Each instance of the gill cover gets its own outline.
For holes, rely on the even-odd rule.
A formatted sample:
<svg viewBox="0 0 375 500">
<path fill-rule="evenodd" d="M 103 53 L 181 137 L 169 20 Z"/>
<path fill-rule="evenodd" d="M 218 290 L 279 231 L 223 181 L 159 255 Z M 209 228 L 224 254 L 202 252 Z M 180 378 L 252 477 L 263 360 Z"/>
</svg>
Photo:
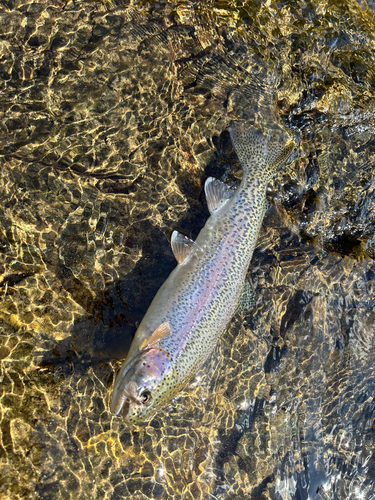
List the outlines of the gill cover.
<svg viewBox="0 0 375 500">
<path fill-rule="evenodd" d="M 128 362 L 124 362 L 116 379 L 111 402 L 111 413 L 115 415 L 119 414 L 127 400 L 128 405 L 133 405 L 141 407 L 152 402 L 153 396 L 158 387 L 163 380 L 172 370 L 170 361 L 166 352 L 158 348 L 150 348 L 142 352 L 137 356 Z M 142 395 L 145 391 L 149 392 L 151 397 L 146 400 Z"/>
</svg>

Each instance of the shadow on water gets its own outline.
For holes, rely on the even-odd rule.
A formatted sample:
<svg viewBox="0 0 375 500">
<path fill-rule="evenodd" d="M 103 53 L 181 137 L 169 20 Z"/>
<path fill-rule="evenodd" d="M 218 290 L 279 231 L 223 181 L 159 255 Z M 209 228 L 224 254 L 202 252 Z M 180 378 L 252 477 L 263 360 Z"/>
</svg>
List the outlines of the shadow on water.
<svg viewBox="0 0 375 500">
<path fill-rule="evenodd" d="M 91 312 L 81 319 L 73 324 L 69 337 L 57 343 L 50 351 L 45 353 L 40 363 L 41 367 L 49 365 L 59 366 L 62 371 L 61 365 L 79 365 L 87 369 L 92 365 L 98 363 L 108 363 L 115 360 L 121 360 L 126 356 L 137 327 L 145 313 L 155 293 L 174 267 L 174 259 L 164 235 L 150 226 L 146 230 L 149 238 L 143 243 L 142 256 L 134 268 L 127 276 L 126 282 L 115 281 L 104 291 L 96 295 L 94 300 L 90 305 Z M 149 239 L 154 241 L 153 245 L 149 245 Z"/>
<path fill-rule="evenodd" d="M 69 290 L 90 312 L 72 326 L 69 337 L 57 343 L 45 352 L 39 363 L 40 367 L 52 369 L 58 379 L 60 375 L 66 375 L 79 367 L 84 372 L 97 363 L 107 363 L 124 359 L 128 351 L 137 328 L 159 288 L 177 265 L 169 243 L 171 233 L 175 229 L 182 232 L 194 240 L 209 216 L 203 188 L 204 180 L 211 175 L 233 184 L 239 183 L 233 174 L 238 168 L 238 163 L 231 145 L 229 134 L 226 129 L 220 136 L 212 137 L 216 149 L 211 161 L 207 164 L 202 180 L 202 187 L 198 192 L 188 176 L 179 178 L 179 188 L 190 204 L 185 215 L 175 227 L 171 227 L 162 232 L 147 221 L 143 222 L 138 237 L 142 247 L 141 256 L 134 268 L 123 281 L 114 281 L 104 292 L 98 293 L 90 303 L 79 282 L 69 281 Z M 231 166 L 236 169 L 231 171 Z"/>
</svg>

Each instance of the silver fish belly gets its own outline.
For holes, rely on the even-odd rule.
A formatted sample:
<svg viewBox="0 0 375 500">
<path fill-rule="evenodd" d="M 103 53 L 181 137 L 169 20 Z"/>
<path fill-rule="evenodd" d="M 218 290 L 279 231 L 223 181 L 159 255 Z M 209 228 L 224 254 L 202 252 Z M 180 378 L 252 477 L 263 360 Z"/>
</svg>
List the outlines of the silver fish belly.
<svg viewBox="0 0 375 500">
<path fill-rule="evenodd" d="M 111 402 L 111 412 L 116 415 L 122 410 L 125 421 L 135 424 L 152 416 L 155 410 L 167 403 L 183 389 L 210 355 L 233 315 L 242 291 L 247 270 L 253 253 L 264 212 L 267 185 L 275 169 L 287 159 L 294 147 L 294 143 L 279 128 L 265 134 L 252 127 L 246 128 L 244 123 L 233 123 L 230 128 L 231 139 L 243 169 L 243 177 L 240 185 L 234 193 L 223 183 L 211 177 L 207 179 L 205 186 L 206 197 L 211 214 L 195 242 L 175 231 L 172 235 L 172 248 L 178 264 L 156 294 L 137 331 L 126 359 L 122 366 L 116 379 Z"/>
</svg>

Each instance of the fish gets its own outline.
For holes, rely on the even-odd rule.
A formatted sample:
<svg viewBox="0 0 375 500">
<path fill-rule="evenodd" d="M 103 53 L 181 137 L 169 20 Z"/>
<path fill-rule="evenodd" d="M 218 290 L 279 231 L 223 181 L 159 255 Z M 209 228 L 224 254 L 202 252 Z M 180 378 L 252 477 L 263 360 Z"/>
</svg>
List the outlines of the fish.
<svg viewBox="0 0 375 500">
<path fill-rule="evenodd" d="M 195 241 L 174 230 L 171 237 L 171 247 L 178 264 L 157 292 L 137 330 L 126 358 L 115 380 L 110 409 L 113 415 L 122 414 L 125 423 L 132 426 L 148 420 L 184 389 L 209 357 L 233 316 L 241 296 L 267 203 L 266 198 L 267 185 L 274 173 L 290 156 L 295 147 L 295 142 L 281 127 L 274 125 L 266 132 L 244 122 L 233 121 L 229 127 L 231 140 L 243 170 L 242 180 L 236 190 L 231 189 L 228 185 L 213 177 L 207 177 L 204 188 L 210 216 Z"/>
</svg>

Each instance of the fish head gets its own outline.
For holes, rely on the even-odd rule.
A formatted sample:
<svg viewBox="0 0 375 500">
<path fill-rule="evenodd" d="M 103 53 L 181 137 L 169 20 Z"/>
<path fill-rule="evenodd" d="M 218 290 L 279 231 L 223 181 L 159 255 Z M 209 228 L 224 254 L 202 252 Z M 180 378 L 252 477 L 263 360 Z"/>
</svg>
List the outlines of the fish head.
<svg viewBox="0 0 375 500">
<path fill-rule="evenodd" d="M 124 362 L 116 379 L 111 402 L 111 411 L 114 415 L 118 415 L 122 411 L 125 422 L 131 425 L 136 424 L 147 419 L 162 402 L 162 395 L 168 391 L 168 385 L 167 380 L 172 371 L 172 367 L 170 361 L 166 352 L 158 348 L 151 348 L 141 352 L 140 354 L 128 362 Z"/>
</svg>

